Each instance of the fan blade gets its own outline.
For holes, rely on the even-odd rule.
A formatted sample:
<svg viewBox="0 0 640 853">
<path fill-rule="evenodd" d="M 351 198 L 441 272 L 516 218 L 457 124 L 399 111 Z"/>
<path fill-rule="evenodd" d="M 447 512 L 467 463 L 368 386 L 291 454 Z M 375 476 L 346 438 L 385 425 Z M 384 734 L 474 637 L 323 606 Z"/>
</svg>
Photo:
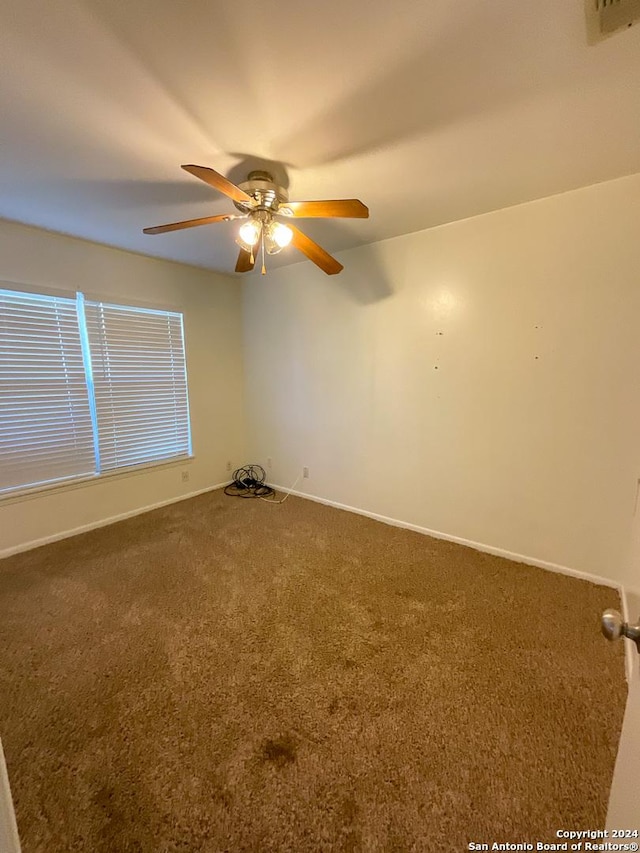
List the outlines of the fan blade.
<svg viewBox="0 0 640 853">
<path fill-rule="evenodd" d="M 254 268 L 255 262 L 255 253 L 252 262 L 251 253 L 243 248 L 241 248 L 238 257 L 235 269 L 235 271 L 241 273 L 250 271 Z"/>
<path fill-rule="evenodd" d="M 344 267 L 321 247 L 305 234 L 295 227 L 289 224 L 288 227 L 293 231 L 292 243 L 296 248 L 304 254 L 327 274 L 331 275 L 339 273 Z"/>
<path fill-rule="evenodd" d="M 331 200 L 287 202 L 282 204 L 279 212 L 288 215 L 285 211 L 289 209 L 294 217 L 321 217 L 332 218 L 336 217 L 347 218 L 369 218 L 369 210 L 362 202 L 356 199 L 343 199 L 341 200 Z"/>
<path fill-rule="evenodd" d="M 242 203 L 253 203 L 254 199 L 222 175 L 210 168 L 196 165 L 182 165 L 183 169 L 213 187 L 233 200 Z"/>
<path fill-rule="evenodd" d="M 148 234 L 159 234 L 172 231 L 225 221 L 230 221 L 236 219 L 245 218 L 241 215 L 222 214 L 213 216 L 189 220 L 143 229 L 143 233 Z"/>
</svg>

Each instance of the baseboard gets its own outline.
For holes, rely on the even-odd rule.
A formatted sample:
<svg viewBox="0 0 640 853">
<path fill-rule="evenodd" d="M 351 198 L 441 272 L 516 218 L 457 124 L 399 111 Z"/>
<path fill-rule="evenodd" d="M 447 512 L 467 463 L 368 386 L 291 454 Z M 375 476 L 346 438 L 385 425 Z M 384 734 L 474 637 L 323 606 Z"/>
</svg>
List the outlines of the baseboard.
<svg viewBox="0 0 640 853">
<path fill-rule="evenodd" d="M 624 620 L 629 621 L 629 611 L 624 586 L 612 580 L 550 562 L 508 551 L 504 549 L 455 536 L 338 502 L 278 485 L 273 483 L 273 488 L 306 499 L 376 520 L 389 525 L 406 529 L 441 540 L 448 541 L 513 561 L 582 579 L 599 585 L 603 585 L 616 589 L 620 594 Z M 224 487 L 229 481 L 225 481 L 211 486 L 90 523 L 0 551 L 0 559 L 102 527 L 178 502 Z M 629 681 L 638 674 L 638 655 L 632 641 L 625 641 L 625 659 L 627 680 Z"/>
<path fill-rule="evenodd" d="M 272 488 L 306 499 L 373 519 L 389 525 L 406 529 L 438 539 L 455 543 L 516 562 L 540 568 L 613 588 L 620 594 L 624 620 L 629 621 L 629 615 L 626 594 L 623 585 L 613 580 L 540 559 L 508 551 L 504 549 L 441 532 L 334 501 L 278 485 L 272 484 Z M 636 675 L 639 669 L 635 644 L 630 641 L 625 641 L 625 670 L 628 683 Z"/>
<path fill-rule="evenodd" d="M 536 558 L 508 551 L 504 549 L 455 536 L 369 511 L 285 487 L 273 484 L 273 488 L 279 491 L 288 492 L 293 495 L 357 514 L 397 527 L 406 529 L 438 539 L 448 541 L 468 547 L 478 551 L 505 558 L 515 562 L 522 563 L 564 574 L 616 589 L 622 596 L 622 586 L 611 579 L 602 577 Z"/>
<path fill-rule="evenodd" d="M 227 485 L 229 481 L 224 482 L 165 500 L 148 505 L 94 522 L 54 534 L 50 536 L 34 540 L 0 551 L 0 559 L 70 537 L 102 527 L 178 502 L 189 499 L 214 490 L 222 488 Z"/>
</svg>

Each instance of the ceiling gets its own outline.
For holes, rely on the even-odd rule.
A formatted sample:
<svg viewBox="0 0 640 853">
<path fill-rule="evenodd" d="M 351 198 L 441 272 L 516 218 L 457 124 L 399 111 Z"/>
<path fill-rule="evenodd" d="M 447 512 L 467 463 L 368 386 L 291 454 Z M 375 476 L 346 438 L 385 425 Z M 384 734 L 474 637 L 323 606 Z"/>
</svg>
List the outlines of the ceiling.
<svg viewBox="0 0 640 853">
<path fill-rule="evenodd" d="M 359 197 L 371 208 L 368 221 L 300 222 L 309 235 L 333 252 L 640 171 L 640 27 L 626 30 L 593 47 L 587 45 L 583 0 L 496 0 L 393 0 L 326 0 L 320 5 L 291 0 L 222 3 L 211 0 L 56 0 L 2 0 L 0 103 L 0 216 L 144 253 L 230 273 L 235 265 L 234 224 L 226 223 L 156 236 L 142 235 L 143 227 L 235 210 L 231 202 L 180 169 L 181 162 L 207 165 L 240 182 L 249 170 L 270 161 L 277 178 L 288 183 L 291 199 Z M 291 248 L 271 261 L 289 264 L 302 258 Z"/>
</svg>

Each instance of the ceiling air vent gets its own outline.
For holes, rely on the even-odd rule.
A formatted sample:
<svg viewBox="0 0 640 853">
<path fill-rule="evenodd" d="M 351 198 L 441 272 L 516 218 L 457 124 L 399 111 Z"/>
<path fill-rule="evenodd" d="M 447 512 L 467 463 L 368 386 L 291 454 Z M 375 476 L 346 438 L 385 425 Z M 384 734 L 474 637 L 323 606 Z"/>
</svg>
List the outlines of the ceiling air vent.
<svg viewBox="0 0 640 853">
<path fill-rule="evenodd" d="M 586 0 L 586 10 L 588 38 L 590 44 L 595 44 L 617 31 L 631 26 L 636 21 L 640 19 L 640 0 Z"/>
</svg>

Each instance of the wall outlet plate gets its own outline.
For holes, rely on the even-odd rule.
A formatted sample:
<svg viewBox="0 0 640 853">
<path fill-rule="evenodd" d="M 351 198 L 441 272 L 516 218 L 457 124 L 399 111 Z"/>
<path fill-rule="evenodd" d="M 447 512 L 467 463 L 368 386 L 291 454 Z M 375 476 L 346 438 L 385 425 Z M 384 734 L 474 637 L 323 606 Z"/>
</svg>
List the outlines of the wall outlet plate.
<svg viewBox="0 0 640 853">
<path fill-rule="evenodd" d="M 303 467 L 303 478 L 305 479 L 309 478 L 309 467 L 305 467 L 307 466 Z"/>
<path fill-rule="evenodd" d="M 189 481 L 189 471 L 184 469 L 181 473 L 181 480 L 184 484 L 185 483 Z"/>
</svg>

